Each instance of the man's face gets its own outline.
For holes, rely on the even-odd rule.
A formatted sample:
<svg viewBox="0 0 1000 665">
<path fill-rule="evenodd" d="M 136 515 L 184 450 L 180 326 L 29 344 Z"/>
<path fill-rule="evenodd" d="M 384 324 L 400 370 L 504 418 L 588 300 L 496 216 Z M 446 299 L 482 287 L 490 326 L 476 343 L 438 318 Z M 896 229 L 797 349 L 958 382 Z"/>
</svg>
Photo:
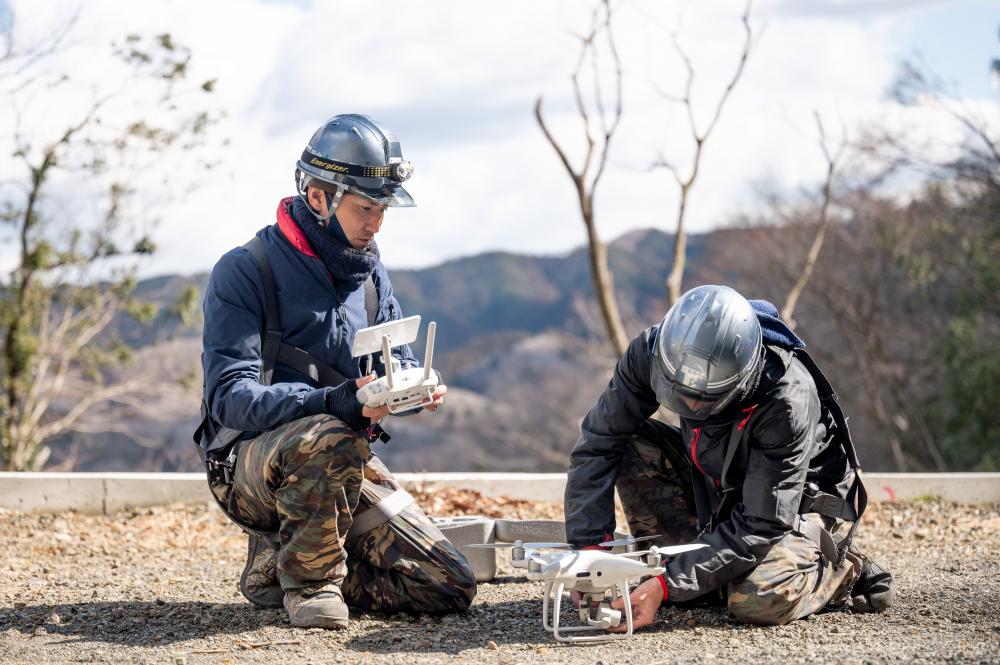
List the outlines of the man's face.
<svg viewBox="0 0 1000 665">
<path fill-rule="evenodd" d="M 357 195 L 345 192 L 336 211 L 336 216 L 344 233 L 352 247 L 359 249 L 366 247 L 380 229 L 384 218 L 386 206 Z M 323 215 L 327 215 L 326 199 L 318 189 L 311 189 L 309 194 L 310 204 Z"/>
<path fill-rule="evenodd" d="M 692 413 L 698 413 L 711 406 L 714 402 L 700 401 L 687 396 L 681 395 L 680 398 Z"/>
<path fill-rule="evenodd" d="M 356 250 L 366 247 L 380 229 L 383 222 L 386 206 L 357 195 L 345 193 L 336 211 L 336 215 L 349 242 Z"/>
</svg>

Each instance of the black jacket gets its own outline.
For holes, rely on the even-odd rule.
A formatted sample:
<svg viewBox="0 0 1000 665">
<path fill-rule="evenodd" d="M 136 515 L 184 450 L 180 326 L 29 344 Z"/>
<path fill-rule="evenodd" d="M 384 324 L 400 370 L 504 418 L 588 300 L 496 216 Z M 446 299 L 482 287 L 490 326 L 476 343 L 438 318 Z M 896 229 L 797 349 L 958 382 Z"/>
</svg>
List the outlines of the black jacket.
<svg viewBox="0 0 1000 665">
<path fill-rule="evenodd" d="M 694 483 L 704 483 L 717 500 L 727 445 L 735 428 L 743 424 L 742 446 L 729 467 L 727 486 L 735 486 L 738 499 L 734 507 L 696 541 L 709 546 L 670 559 L 665 575 L 671 600 L 684 601 L 717 589 L 756 566 L 774 543 L 795 527 L 805 482 L 815 483 L 822 491 L 845 498 L 853 476 L 846 454 L 834 440 L 833 418 L 820 401 L 812 375 L 790 350 L 767 345 L 765 364 L 759 387 L 750 398 L 703 422 L 681 421 L 681 433 L 686 450 L 694 460 Z M 582 434 L 572 452 L 565 498 L 566 525 L 569 542 L 578 547 L 595 543 L 614 530 L 613 492 L 621 456 L 628 439 L 658 407 L 650 380 L 651 361 L 659 326 L 653 326 L 635 338 L 617 365 L 612 380 L 583 421 Z M 699 523 L 708 524 L 710 507 L 699 504 Z"/>
</svg>

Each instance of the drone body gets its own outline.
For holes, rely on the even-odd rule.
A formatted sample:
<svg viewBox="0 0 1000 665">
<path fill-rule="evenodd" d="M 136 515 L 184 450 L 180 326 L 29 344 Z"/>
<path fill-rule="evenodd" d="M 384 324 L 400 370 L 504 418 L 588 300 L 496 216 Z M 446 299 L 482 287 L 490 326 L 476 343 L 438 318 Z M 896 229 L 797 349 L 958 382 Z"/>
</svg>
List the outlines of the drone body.
<svg viewBox="0 0 1000 665">
<path fill-rule="evenodd" d="M 529 562 L 527 578 L 565 584 L 567 590 L 587 591 L 610 588 L 616 582 L 620 580 L 662 574 L 663 568 L 658 565 L 651 565 L 634 559 L 603 551 L 571 551 L 536 558 L 536 562 L 547 561 L 542 565 L 536 567 L 541 570 L 533 570 Z"/>
<path fill-rule="evenodd" d="M 659 563 L 659 556 L 651 553 L 648 563 L 603 551 L 575 551 L 548 556 L 549 560 L 544 564 L 536 558 L 528 568 L 527 578 L 544 581 L 543 614 L 543 627 L 560 642 L 590 642 L 625 638 L 633 633 L 632 607 L 628 600 L 630 580 L 662 574 L 665 570 Z M 579 611 L 580 626 L 560 626 L 561 604 L 565 590 L 581 592 Z M 606 633 L 607 629 L 622 624 L 622 612 L 612 608 L 606 597 L 610 591 L 611 601 L 625 597 L 624 616 L 627 629 L 625 633 Z M 597 633 L 589 635 L 573 635 L 584 632 Z"/>
<path fill-rule="evenodd" d="M 633 551 L 637 539 L 629 537 L 627 541 L 615 541 L 603 544 L 609 548 L 624 545 L 631 551 L 619 554 L 598 550 L 583 550 L 542 553 L 543 549 L 569 548 L 565 543 L 539 543 L 487 544 L 479 547 L 512 547 L 512 566 L 526 569 L 527 579 L 544 582 L 543 601 L 543 627 L 561 642 L 593 642 L 626 638 L 633 633 L 632 607 L 628 600 L 630 583 L 644 577 L 660 575 L 664 572 L 663 558 L 706 546 L 700 544 L 684 545 L 660 548 L 654 546 L 645 551 Z M 561 604 L 565 591 L 575 591 L 581 594 L 579 610 L 580 625 L 560 626 Z M 621 625 L 623 618 L 627 629 L 621 633 L 608 633 L 607 629 Z M 610 606 L 618 598 L 624 598 L 623 612 Z"/>
</svg>

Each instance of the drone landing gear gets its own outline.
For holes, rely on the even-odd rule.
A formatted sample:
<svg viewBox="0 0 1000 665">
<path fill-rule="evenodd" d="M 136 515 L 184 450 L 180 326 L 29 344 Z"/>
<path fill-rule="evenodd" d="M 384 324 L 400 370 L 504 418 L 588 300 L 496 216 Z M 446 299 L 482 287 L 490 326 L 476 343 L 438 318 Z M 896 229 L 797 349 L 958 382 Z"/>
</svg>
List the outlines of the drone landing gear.
<svg viewBox="0 0 1000 665">
<path fill-rule="evenodd" d="M 612 599 L 625 598 L 624 609 L 626 632 L 620 633 L 606 633 L 608 628 L 621 624 L 621 612 L 610 608 L 610 605 L 602 600 L 597 607 L 590 608 L 591 597 L 604 598 L 604 592 L 596 593 L 584 593 L 580 606 L 580 618 L 586 625 L 560 627 L 561 602 L 565 591 L 566 583 L 545 582 L 543 594 L 543 627 L 554 636 L 557 641 L 566 643 L 581 642 L 595 642 L 628 638 L 633 632 L 633 621 L 631 604 L 628 600 L 628 583 L 615 584 L 610 587 Z M 570 635 L 564 633 L 593 632 L 600 631 L 599 635 Z"/>
</svg>

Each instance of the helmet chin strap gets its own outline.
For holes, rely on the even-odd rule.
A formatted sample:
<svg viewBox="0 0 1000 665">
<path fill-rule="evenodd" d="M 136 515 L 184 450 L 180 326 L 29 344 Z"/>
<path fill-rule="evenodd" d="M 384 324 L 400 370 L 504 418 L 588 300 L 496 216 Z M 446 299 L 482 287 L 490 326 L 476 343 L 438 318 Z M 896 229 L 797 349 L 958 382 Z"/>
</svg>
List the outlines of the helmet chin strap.
<svg viewBox="0 0 1000 665">
<path fill-rule="evenodd" d="M 329 192 L 323 191 L 327 209 L 327 215 L 323 217 L 317 213 L 317 218 L 321 218 L 321 224 L 325 227 L 329 226 L 329 221 L 339 207 L 344 193 L 344 188 L 340 187 L 336 187 L 336 192 L 331 195 Z"/>
<path fill-rule="evenodd" d="M 305 202 L 307 208 L 321 226 L 325 228 L 329 227 L 329 221 L 339 207 L 344 193 L 345 188 L 340 186 L 336 186 L 336 192 L 332 194 L 322 189 L 327 209 L 327 213 L 325 216 L 314 209 L 305 193 L 308 191 L 308 180 L 299 188 L 299 194 Z"/>
</svg>

